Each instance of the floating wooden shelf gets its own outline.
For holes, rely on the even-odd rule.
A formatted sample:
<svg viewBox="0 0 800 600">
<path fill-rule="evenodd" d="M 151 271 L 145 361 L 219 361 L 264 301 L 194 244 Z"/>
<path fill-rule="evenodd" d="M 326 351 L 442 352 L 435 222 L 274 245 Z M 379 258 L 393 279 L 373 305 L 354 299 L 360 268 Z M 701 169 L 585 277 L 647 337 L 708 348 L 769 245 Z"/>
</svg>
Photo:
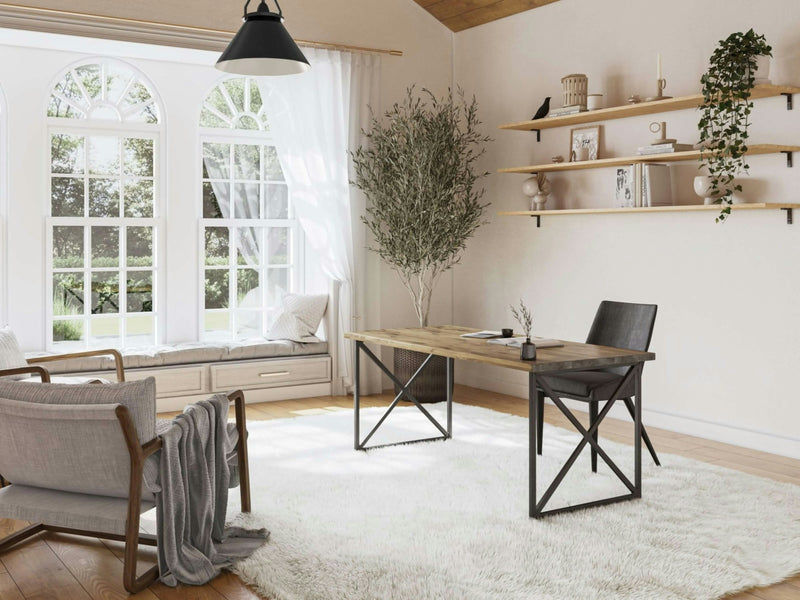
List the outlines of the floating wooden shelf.
<svg viewBox="0 0 800 600">
<path fill-rule="evenodd" d="M 671 98 L 663 100 L 632 104 L 567 115 L 500 125 L 499 129 L 509 130 L 532 131 L 611 120 L 700 107 L 703 101 L 702 93 L 695 95 Z M 787 95 L 787 106 L 791 109 L 791 96 L 800 92 L 800 87 L 771 85 L 757 85 L 752 90 L 751 97 L 754 99 Z"/>
<path fill-rule="evenodd" d="M 535 218 L 537 227 L 541 227 L 541 217 L 547 215 L 576 215 L 599 214 L 642 213 L 669 212 L 684 212 L 713 211 L 718 212 L 724 207 L 718 203 L 711 205 L 677 205 L 650 207 L 622 208 L 590 208 L 554 210 L 526 211 L 513 211 L 499 212 L 498 215 L 505 216 L 526 216 Z M 745 203 L 731 205 L 731 210 L 781 210 L 786 212 L 786 224 L 793 224 L 793 209 L 800 209 L 800 204 L 774 203 Z"/>
<path fill-rule="evenodd" d="M 641 163 L 653 162 L 658 163 L 700 160 L 700 150 L 687 151 L 654 155 L 620 157 L 574 162 L 552 163 L 519 167 L 505 168 L 499 169 L 498 173 L 514 173 L 527 174 L 545 172 L 556 172 L 613 167 Z M 755 144 L 749 147 L 747 154 L 754 155 L 780 153 L 786 153 L 791 167 L 791 153 L 800 151 L 800 146 L 795 146 L 771 144 Z"/>
</svg>

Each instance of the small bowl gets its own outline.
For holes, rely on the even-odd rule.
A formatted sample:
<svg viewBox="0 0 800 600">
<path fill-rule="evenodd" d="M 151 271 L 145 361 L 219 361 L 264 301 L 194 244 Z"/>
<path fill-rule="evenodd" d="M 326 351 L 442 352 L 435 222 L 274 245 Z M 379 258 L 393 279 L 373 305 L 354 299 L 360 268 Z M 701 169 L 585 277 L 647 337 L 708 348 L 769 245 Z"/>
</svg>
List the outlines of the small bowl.
<svg viewBox="0 0 800 600">
<path fill-rule="evenodd" d="M 502 337 L 507 338 L 512 337 L 513 335 L 513 329 L 509 328 L 505 328 L 501 329 Z"/>
</svg>

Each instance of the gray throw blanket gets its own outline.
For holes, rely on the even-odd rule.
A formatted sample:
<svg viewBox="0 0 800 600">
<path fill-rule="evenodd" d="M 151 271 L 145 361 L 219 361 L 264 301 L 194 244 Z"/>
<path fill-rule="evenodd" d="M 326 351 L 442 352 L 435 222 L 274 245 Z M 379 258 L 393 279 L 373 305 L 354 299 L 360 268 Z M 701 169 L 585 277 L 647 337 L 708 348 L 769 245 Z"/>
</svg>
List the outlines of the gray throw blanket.
<svg viewBox="0 0 800 600">
<path fill-rule="evenodd" d="M 229 460 L 234 463 L 238 433 L 227 423 L 229 402 L 225 395 L 217 395 L 208 400 L 190 405 L 165 427 L 158 427 L 164 446 L 145 468 L 145 485 L 156 497 L 158 559 L 161 581 L 168 586 L 175 586 L 179 583 L 199 585 L 207 583 L 237 559 L 245 558 L 266 542 L 269 532 L 264 529 L 254 531 L 225 526 L 229 488 L 238 485 L 238 469 L 229 465 Z"/>
</svg>

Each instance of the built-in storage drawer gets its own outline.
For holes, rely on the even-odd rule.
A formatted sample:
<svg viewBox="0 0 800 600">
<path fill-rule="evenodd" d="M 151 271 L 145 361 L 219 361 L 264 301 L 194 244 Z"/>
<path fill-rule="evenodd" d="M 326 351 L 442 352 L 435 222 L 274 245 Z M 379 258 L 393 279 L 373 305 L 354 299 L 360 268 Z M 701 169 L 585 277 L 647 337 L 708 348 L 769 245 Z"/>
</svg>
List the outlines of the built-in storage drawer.
<svg viewBox="0 0 800 600">
<path fill-rule="evenodd" d="M 204 365 L 192 365 L 188 366 L 172 366 L 161 369 L 136 369 L 126 370 L 126 380 L 140 380 L 151 376 L 155 377 L 157 397 L 180 396 L 205 393 L 208 389 L 206 383 L 208 367 Z"/>
<path fill-rule="evenodd" d="M 331 380 L 331 360 L 329 356 L 319 356 L 240 362 L 233 364 L 218 363 L 210 365 L 211 391 L 216 392 L 237 389 L 268 388 L 313 383 L 323 383 Z"/>
</svg>

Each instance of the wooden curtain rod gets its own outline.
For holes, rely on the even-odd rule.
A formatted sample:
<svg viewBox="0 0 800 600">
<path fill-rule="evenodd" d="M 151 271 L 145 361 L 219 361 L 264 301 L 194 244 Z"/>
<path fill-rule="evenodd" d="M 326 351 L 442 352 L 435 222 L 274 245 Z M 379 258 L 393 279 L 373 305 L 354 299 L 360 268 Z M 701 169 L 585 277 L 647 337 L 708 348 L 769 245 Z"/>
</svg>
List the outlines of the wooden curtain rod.
<svg viewBox="0 0 800 600">
<path fill-rule="evenodd" d="M 0 3 L 0 26 L 55 33 L 64 33 L 72 35 L 82 35 L 93 34 L 98 37 L 128 41 L 137 41 L 137 37 L 147 37 L 151 43 L 161 43 L 173 46 L 196 47 L 212 50 L 223 49 L 236 32 L 201 27 L 161 23 L 144 20 L 119 17 L 98 15 L 48 8 L 43 8 L 12 4 Z M 403 51 L 374 48 L 334 43 L 295 39 L 298 44 L 302 46 L 369 53 L 387 54 L 393 56 L 403 56 Z"/>
</svg>

